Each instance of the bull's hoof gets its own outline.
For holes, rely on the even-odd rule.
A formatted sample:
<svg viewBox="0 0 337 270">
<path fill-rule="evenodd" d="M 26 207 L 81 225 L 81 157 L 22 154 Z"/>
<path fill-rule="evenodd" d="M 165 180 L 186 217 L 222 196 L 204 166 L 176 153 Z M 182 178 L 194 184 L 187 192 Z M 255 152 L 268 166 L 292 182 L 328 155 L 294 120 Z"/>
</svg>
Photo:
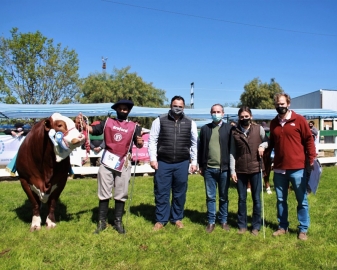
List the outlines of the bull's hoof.
<svg viewBox="0 0 337 270">
<path fill-rule="evenodd" d="M 36 216 L 34 215 L 32 219 L 31 227 L 30 228 L 30 232 L 38 231 L 41 230 L 41 220 L 40 216 Z"/>
<path fill-rule="evenodd" d="M 50 217 L 47 217 L 46 222 L 46 228 L 49 229 L 47 230 L 52 229 L 56 227 L 56 223 L 52 222 L 49 218 Z"/>
<path fill-rule="evenodd" d="M 38 231 L 41 230 L 41 226 L 33 226 L 30 228 L 30 232 Z"/>
<path fill-rule="evenodd" d="M 56 225 L 52 226 L 46 225 L 46 229 L 48 230 L 52 229 L 56 227 Z"/>
</svg>

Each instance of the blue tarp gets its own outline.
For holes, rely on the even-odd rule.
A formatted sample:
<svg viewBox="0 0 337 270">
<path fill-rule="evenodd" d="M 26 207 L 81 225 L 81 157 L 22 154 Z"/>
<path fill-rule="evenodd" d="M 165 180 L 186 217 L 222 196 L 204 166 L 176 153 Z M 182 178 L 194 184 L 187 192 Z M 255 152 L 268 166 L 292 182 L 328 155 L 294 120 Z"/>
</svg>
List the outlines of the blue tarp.
<svg viewBox="0 0 337 270">
<path fill-rule="evenodd" d="M 115 114 L 115 112 L 111 108 L 112 103 L 98 103 L 96 104 L 43 104 L 39 105 L 23 104 L 0 104 L 0 118 L 1 116 L 8 118 L 22 119 L 37 118 L 43 118 L 51 116 L 55 111 L 69 117 L 76 117 L 80 112 L 87 116 L 107 116 L 109 112 Z M 319 118 L 337 118 L 337 111 L 322 109 L 294 109 L 294 111 L 304 116 L 308 119 Z M 170 108 L 154 108 L 134 106 L 130 114 L 133 117 L 156 117 L 167 112 Z M 204 120 L 211 120 L 210 113 L 210 108 L 206 108 L 202 109 L 185 109 L 185 114 L 193 119 Z M 277 114 L 274 109 L 252 109 L 253 117 L 256 120 L 272 120 Z M 225 118 L 229 119 L 237 117 L 238 108 L 225 107 Z"/>
</svg>

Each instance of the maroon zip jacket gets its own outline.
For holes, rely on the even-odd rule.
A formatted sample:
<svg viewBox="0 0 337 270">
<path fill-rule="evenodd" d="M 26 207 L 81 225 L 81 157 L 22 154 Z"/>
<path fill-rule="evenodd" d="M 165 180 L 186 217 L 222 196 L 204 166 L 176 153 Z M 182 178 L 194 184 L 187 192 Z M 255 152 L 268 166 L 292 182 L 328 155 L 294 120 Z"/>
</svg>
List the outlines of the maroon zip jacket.
<svg viewBox="0 0 337 270">
<path fill-rule="evenodd" d="M 311 131 L 307 122 L 303 116 L 297 114 L 292 110 L 291 118 L 285 123 L 283 127 L 280 125 L 278 115 L 270 122 L 270 149 L 274 148 L 275 155 L 274 160 L 274 168 L 286 170 L 289 169 L 305 169 L 306 156 L 309 160 L 310 164 L 313 164 L 313 161 L 316 156 L 315 146 Z"/>
</svg>

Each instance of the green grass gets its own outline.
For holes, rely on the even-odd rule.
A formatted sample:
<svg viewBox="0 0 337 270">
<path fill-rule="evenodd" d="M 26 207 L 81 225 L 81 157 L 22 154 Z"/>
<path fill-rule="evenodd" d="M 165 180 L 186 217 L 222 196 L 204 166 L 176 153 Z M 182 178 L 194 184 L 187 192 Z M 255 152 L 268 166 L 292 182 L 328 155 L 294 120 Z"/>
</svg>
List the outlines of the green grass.
<svg viewBox="0 0 337 270">
<path fill-rule="evenodd" d="M 336 197 L 337 191 L 335 184 L 336 167 L 325 167 L 317 194 L 309 196 L 311 223 L 308 242 L 299 241 L 296 237 L 297 220 L 296 215 L 296 202 L 292 191 L 289 196 L 290 233 L 282 237 L 274 238 L 270 235 L 277 228 L 275 191 L 271 196 L 264 193 L 265 205 L 266 239 L 263 238 L 263 230 L 257 238 L 249 234 L 238 236 L 236 226 L 237 192 L 234 186 L 230 186 L 229 218 L 230 232 L 223 231 L 218 225 L 212 234 L 205 233 L 206 215 L 205 191 L 202 177 L 198 175 L 190 176 L 184 220 L 185 228 L 180 230 L 169 224 L 162 230 L 157 232 L 153 231 L 154 217 L 153 177 L 136 177 L 134 186 L 131 207 L 124 217 L 127 235 L 120 235 L 110 227 L 99 235 L 92 234 L 96 227 L 98 198 L 96 194 L 97 184 L 94 179 L 69 180 L 61 196 L 56 214 L 57 228 L 48 231 L 44 226 L 39 232 L 30 233 L 31 211 L 30 205 L 18 181 L 0 181 L 0 269 L 337 269 L 337 241 L 335 224 L 337 203 Z M 110 205 L 109 220 L 111 224 L 113 217 L 113 204 Z M 46 207 L 42 208 L 42 219 L 44 223 L 46 216 Z M 248 201 L 249 216 L 251 214 L 251 197 Z"/>
</svg>

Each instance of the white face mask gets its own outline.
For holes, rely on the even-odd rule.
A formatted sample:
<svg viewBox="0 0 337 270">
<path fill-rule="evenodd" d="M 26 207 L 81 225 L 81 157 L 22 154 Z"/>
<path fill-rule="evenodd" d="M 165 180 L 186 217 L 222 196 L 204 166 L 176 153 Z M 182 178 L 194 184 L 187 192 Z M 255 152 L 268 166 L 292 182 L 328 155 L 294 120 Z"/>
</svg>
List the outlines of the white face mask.
<svg viewBox="0 0 337 270">
<path fill-rule="evenodd" d="M 212 118 L 214 122 L 218 122 L 223 118 L 222 114 L 217 113 L 219 114 L 216 113 L 214 114 L 212 114 Z"/>
</svg>

